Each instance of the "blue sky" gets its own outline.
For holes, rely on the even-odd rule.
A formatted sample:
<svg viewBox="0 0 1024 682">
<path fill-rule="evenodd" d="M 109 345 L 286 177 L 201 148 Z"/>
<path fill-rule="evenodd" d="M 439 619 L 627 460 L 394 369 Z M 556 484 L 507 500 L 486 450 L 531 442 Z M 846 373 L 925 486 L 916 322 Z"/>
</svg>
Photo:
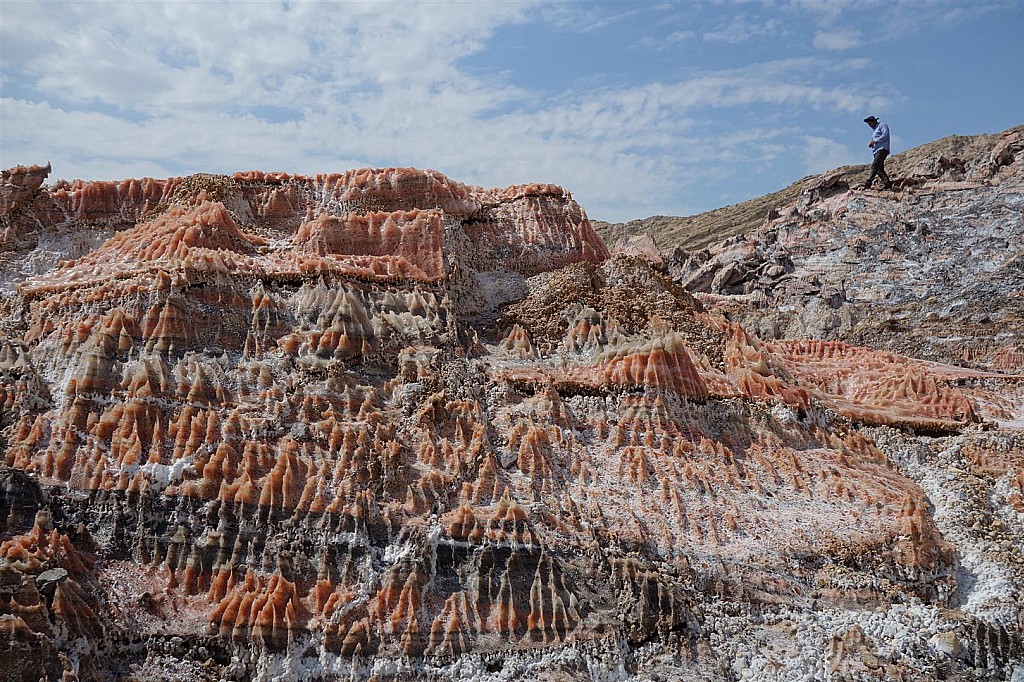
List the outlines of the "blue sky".
<svg viewBox="0 0 1024 682">
<path fill-rule="evenodd" d="M 459 181 L 490 187 L 525 182 L 553 182 L 569 189 L 592 218 L 619 221 L 659 214 L 689 215 L 771 192 L 809 174 L 870 160 L 864 116 L 874 113 L 892 126 L 894 153 L 951 134 L 993 133 L 1024 122 L 1024 0 L 657 2 L 250 2 L 0 2 L 0 160 L 3 166 L 52 162 L 54 179 L 110 179 L 258 169 L 304 173 L 340 171 L 363 166 L 411 166 L 436 169 Z"/>
</svg>

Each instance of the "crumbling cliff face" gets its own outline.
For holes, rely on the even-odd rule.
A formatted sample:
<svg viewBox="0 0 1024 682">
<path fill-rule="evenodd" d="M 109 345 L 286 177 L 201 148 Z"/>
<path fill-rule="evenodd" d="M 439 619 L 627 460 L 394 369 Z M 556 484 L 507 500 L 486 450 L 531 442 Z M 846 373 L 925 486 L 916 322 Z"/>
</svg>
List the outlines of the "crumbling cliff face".
<svg viewBox="0 0 1024 682">
<path fill-rule="evenodd" d="M 44 185 L 48 167 L 5 170 L 0 201 L 3 288 L 0 348 L 0 667 L 10 679 L 574 680 L 579 679 L 1013 679 L 1021 674 L 1024 510 L 1024 388 L 1013 366 L 941 362 L 837 340 L 769 338 L 683 275 L 684 259 L 656 265 L 637 255 L 612 257 L 578 205 L 559 186 L 531 185 L 492 190 L 468 187 L 429 170 L 378 169 L 312 177 L 264 173 Z M 1016 157 L 968 195 L 1021 175 Z M 1019 248 L 1020 221 L 1005 228 Z"/>
</svg>

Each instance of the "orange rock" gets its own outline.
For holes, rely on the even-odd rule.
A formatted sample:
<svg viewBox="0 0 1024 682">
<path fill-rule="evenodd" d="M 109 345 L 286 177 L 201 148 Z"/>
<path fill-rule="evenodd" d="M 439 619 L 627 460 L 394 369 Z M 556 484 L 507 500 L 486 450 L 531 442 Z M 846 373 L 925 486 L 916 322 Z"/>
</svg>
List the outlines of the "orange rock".
<svg viewBox="0 0 1024 682">
<path fill-rule="evenodd" d="M 210 622 L 226 637 L 239 641 L 250 637 L 261 642 L 270 649 L 280 650 L 307 628 L 309 613 L 297 596 L 295 585 L 278 574 L 265 578 L 260 578 L 250 572 L 246 575 L 245 582 L 224 596 L 209 617 Z"/>
</svg>

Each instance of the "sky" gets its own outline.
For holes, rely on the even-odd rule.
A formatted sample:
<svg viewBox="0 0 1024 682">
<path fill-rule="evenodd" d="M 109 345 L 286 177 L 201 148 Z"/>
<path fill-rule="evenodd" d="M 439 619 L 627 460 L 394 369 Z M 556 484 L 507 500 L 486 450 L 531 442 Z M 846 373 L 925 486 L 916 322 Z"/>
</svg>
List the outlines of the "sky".
<svg viewBox="0 0 1024 682">
<path fill-rule="evenodd" d="M 893 154 L 953 134 L 996 133 L 1024 122 L 1024 0 L 792 0 L 652 2 L 579 2 L 532 0 L 457 2 L 61 2 L 0 0 L 0 167 L 52 163 L 51 179 L 118 179 L 259 170 L 311 174 L 365 167 L 409 166 L 434 169 L 467 184 L 494 187 L 529 182 L 555 183 L 569 190 L 591 218 L 616 222 L 656 215 L 691 215 L 776 191 L 801 178 L 847 164 L 871 162 L 865 116 L 874 114 L 891 126 Z"/>
</svg>

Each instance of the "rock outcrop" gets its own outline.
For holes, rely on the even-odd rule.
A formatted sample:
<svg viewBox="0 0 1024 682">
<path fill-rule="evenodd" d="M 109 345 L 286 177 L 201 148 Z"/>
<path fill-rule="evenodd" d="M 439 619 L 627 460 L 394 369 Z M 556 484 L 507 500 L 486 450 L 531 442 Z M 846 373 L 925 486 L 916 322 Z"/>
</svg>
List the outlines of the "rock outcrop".
<svg viewBox="0 0 1024 682">
<path fill-rule="evenodd" d="M 720 298 L 749 279 L 744 270 L 673 279 L 689 261 L 651 265 L 650 245 L 612 257 L 582 210 L 561 187 L 534 184 L 487 191 L 430 171 L 386 168 L 312 177 L 262 173 L 44 186 L 45 167 L 4 173 L 0 427 L 0 666 L 19 679 L 735 679 L 796 679 L 834 675 L 912 678 L 923 667 L 949 679 L 1010 679 L 1022 655 L 1022 394 L 1020 376 L 995 365 L 945 364 L 839 341 L 767 339 L 723 307 Z M 1019 177 L 1016 156 L 987 178 Z"/>
<path fill-rule="evenodd" d="M 992 371 L 1016 373 L 1024 369 L 1024 301 L 1019 293 L 1024 289 L 1024 164 L 1024 126 L 1006 131 L 989 150 L 970 158 L 922 158 L 904 177 L 897 176 L 895 193 L 851 190 L 840 174 L 830 173 L 808 181 L 800 198 L 772 213 L 758 229 L 694 253 L 677 248 L 669 267 L 680 283 L 704 301 L 729 312 L 729 316 L 764 338 L 809 338 L 832 339 L 913 356 Z"/>
</svg>

